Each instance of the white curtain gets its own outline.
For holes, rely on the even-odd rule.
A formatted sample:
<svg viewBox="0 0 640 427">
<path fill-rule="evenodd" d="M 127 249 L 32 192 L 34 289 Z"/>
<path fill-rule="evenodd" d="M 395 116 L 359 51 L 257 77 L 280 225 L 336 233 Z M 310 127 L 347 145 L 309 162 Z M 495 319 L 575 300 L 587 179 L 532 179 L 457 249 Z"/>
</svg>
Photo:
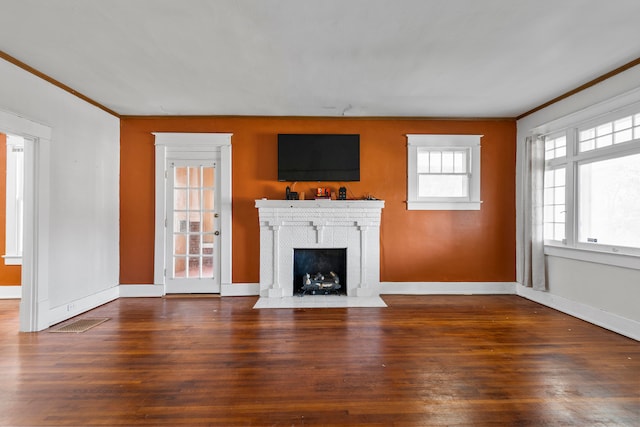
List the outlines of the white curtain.
<svg viewBox="0 0 640 427">
<path fill-rule="evenodd" d="M 525 145 L 525 166 L 524 175 L 525 179 L 524 192 L 525 201 L 524 212 L 524 280 L 524 285 L 537 290 L 546 290 L 546 278 L 544 248 L 543 225 L 544 183 L 544 136 L 535 135 L 526 138 Z"/>
</svg>

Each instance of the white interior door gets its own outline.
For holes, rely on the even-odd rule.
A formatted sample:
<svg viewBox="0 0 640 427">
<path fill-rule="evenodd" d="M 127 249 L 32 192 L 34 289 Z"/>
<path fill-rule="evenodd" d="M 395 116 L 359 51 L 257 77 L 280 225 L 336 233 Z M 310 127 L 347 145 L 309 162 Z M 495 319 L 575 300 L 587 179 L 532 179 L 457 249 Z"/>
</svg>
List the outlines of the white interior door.
<svg viewBox="0 0 640 427">
<path fill-rule="evenodd" d="M 205 161 L 199 160 L 169 160 L 167 166 L 167 190 L 166 199 L 167 203 L 166 234 L 166 293 L 220 293 L 220 210 L 220 174 L 215 159 Z"/>
</svg>

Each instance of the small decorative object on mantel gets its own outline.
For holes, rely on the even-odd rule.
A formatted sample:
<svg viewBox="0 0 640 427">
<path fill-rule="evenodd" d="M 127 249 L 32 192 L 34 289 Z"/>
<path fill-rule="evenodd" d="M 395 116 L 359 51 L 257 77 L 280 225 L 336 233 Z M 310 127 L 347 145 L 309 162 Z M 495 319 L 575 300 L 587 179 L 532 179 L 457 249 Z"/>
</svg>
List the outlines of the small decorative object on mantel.
<svg viewBox="0 0 640 427">
<path fill-rule="evenodd" d="M 289 186 L 287 186 L 286 189 L 286 200 L 297 200 L 299 199 L 298 194 L 297 192 L 291 191 L 291 190 Z"/>
<path fill-rule="evenodd" d="M 312 276 L 310 273 L 306 273 L 303 277 L 303 284 L 300 295 L 301 297 L 308 293 L 314 295 L 320 293 L 325 295 L 334 292 L 338 291 L 341 287 L 339 278 L 335 272 L 331 271 L 328 276 L 326 276 L 319 272 Z"/>
<path fill-rule="evenodd" d="M 346 200 L 347 196 L 347 194 L 346 187 L 343 186 L 339 188 L 339 191 L 338 200 Z"/>
<path fill-rule="evenodd" d="M 331 199 L 331 192 L 330 188 L 326 187 L 318 187 L 317 190 L 316 194 L 315 199 Z"/>
</svg>

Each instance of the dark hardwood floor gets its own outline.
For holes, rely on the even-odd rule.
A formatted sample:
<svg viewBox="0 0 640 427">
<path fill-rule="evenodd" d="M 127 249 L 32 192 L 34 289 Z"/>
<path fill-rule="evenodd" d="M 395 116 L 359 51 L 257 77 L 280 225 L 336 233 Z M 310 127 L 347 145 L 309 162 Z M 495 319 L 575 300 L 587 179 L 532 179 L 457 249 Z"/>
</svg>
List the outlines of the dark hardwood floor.
<svg viewBox="0 0 640 427">
<path fill-rule="evenodd" d="M 120 299 L 84 314 L 78 318 L 111 317 L 108 321 L 84 333 L 18 333 L 18 301 L 0 300 L 0 426 L 119 426 L 144 425 L 287 426 L 324 425 L 417 426 L 640 426 L 640 343 L 515 296 L 384 296 L 388 308 L 310 309 L 251 309 L 257 297 Z"/>
</svg>

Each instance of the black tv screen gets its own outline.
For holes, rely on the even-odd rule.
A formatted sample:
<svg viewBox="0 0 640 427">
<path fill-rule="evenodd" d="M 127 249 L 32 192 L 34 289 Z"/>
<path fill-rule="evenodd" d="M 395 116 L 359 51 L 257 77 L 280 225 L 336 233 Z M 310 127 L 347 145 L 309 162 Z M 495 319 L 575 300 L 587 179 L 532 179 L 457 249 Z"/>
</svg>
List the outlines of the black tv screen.
<svg viewBox="0 0 640 427">
<path fill-rule="evenodd" d="M 278 181 L 360 181 L 360 146 L 359 135 L 355 134 L 278 134 Z"/>
</svg>

